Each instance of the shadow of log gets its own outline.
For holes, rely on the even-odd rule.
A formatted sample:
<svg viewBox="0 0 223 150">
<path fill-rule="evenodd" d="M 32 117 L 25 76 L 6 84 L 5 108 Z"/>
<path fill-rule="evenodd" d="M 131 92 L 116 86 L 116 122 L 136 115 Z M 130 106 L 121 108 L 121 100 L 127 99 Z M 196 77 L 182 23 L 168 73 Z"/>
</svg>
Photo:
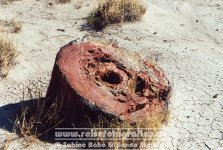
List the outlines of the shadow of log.
<svg viewBox="0 0 223 150">
<path fill-rule="evenodd" d="M 4 106 L 0 107 L 0 128 L 12 133 L 16 133 L 19 137 L 24 137 L 21 132 L 21 128 L 17 126 L 19 120 L 20 124 L 24 121 L 25 118 L 25 123 L 28 127 L 30 122 L 29 122 L 32 117 L 42 112 L 45 112 L 49 110 L 50 106 L 46 104 L 44 108 L 40 109 L 39 109 L 38 105 L 40 105 L 40 103 L 44 103 L 46 102 L 46 98 L 42 97 L 42 98 L 26 100 L 18 103 L 4 105 Z M 54 139 L 57 137 L 55 136 L 56 132 L 61 132 L 60 130 L 56 130 L 56 128 L 73 128 L 73 129 L 77 128 L 78 133 L 80 128 L 88 128 L 89 130 L 94 128 L 91 122 L 99 122 L 101 118 L 97 118 L 93 120 L 89 120 L 89 117 L 86 116 L 86 118 L 82 118 L 80 122 L 80 120 L 76 122 L 71 122 L 68 120 L 66 120 L 60 123 L 50 124 L 48 127 L 43 117 L 43 122 L 40 124 L 45 124 L 42 126 L 43 125 L 38 125 L 39 120 L 36 120 L 36 124 L 32 124 L 38 128 L 37 133 L 41 133 L 40 137 L 33 134 L 28 135 L 24 135 L 28 137 L 32 135 L 36 136 L 37 139 L 44 142 L 55 143 L 59 141 Z M 99 127 L 106 127 L 107 123 L 109 122 L 101 122 Z M 73 140 L 74 143 L 79 142 L 79 139 L 75 140 Z M 68 133 L 69 132 L 73 131 L 68 129 Z M 68 143 L 71 141 L 69 141 L 64 140 Z M 29 108 L 25 112 L 26 108 Z M 90 141 L 86 141 L 84 142 L 88 142 Z M 45 133 L 43 132 L 48 131 Z M 25 113 L 25 115 L 22 114 Z M 100 116 L 100 114 L 97 115 Z M 61 116 L 58 117 L 61 118 Z M 61 131 L 64 132 L 64 130 Z"/>
<path fill-rule="evenodd" d="M 18 128 L 17 126 L 16 128 L 17 121 L 22 121 L 19 119 L 27 119 L 27 124 L 29 120 L 33 115 L 34 115 L 37 104 L 45 100 L 45 98 L 39 98 L 37 99 L 32 99 L 24 101 L 22 101 L 18 103 L 3 105 L 5 106 L 0 107 L 0 128 L 12 133 L 16 133 L 20 136 L 21 133 L 19 133 Z M 54 143 L 54 133 L 52 128 L 52 131 L 47 132 L 47 133 L 42 135 L 38 137 L 37 138 L 42 141 L 47 142 Z M 26 108 L 30 109 L 26 112 L 25 118 L 21 118 L 23 112 L 25 108 Z"/>
<path fill-rule="evenodd" d="M 2 128 L 10 132 L 13 132 L 13 128 L 15 123 L 16 118 L 18 117 L 24 107 L 30 107 L 38 100 L 36 99 L 30 99 L 32 100 L 23 101 L 18 103 L 10 104 L 5 105 L 0 107 L 0 128 Z"/>
</svg>

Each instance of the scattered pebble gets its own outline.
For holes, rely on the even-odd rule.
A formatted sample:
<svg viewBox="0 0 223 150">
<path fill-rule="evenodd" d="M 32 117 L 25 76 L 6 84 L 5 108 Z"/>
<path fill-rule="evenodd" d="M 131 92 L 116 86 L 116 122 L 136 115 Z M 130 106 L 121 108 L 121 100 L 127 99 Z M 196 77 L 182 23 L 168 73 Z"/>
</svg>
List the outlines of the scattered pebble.
<svg viewBox="0 0 223 150">
<path fill-rule="evenodd" d="M 219 97 L 218 96 L 218 94 L 216 94 L 212 97 L 215 98 Z"/>
<path fill-rule="evenodd" d="M 58 31 L 65 32 L 65 29 L 57 29 Z"/>
</svg>

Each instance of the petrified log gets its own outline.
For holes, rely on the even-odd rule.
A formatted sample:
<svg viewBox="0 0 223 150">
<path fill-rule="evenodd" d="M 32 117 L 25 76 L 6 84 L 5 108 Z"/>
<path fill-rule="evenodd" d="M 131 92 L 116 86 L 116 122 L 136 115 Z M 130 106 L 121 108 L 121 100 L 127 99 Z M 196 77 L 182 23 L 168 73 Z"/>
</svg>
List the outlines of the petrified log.
<svg viewBox="0 0 223 150">
<path fill-rule="evenodd" d="M 72 42 L 62 48 L 57 55 L 50 84 L 46 96 L 52 104 L 56 100 L 62 101 L 63 104 L 61 110 L 64 114 L 64 118 L 68 118 L 75 122 L 79 122 L 85 116 L 92 118 L 96 118 L 99 113 L 105 116 L 112 116 L 128 122 L 133 123 L 146 118 L 152 113 L 156 113 L 163 112 L 167 107 L 167 97 L 170 88 L 168 80 L 165 77 L 163 71 L 154 64 L 147 61 L 142 60 L 137 56 L 132 54 L 125 50 L 118 48 L 117 45 L 107 45 L 90 42 L 77 44 Z"/>
</svg>

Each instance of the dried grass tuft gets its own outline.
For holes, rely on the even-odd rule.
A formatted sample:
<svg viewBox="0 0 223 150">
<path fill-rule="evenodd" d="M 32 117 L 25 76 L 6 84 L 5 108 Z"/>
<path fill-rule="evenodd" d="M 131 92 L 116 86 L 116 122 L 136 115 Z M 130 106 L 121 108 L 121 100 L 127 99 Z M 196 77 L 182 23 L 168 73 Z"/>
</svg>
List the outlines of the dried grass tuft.
<svg viewBox="0 0 223 150">
<path fill-rule="evenodd" d="M 69 3 L 71 1 L 69 0 L 57 0 L 58 3 Z"/>
<path fill-rule="evenodd" d="M 60 116 L 59 114 L 60 114 L 61 105 L 57 102 L 54 103 L 49 106 L 46 106 L 46 100 L 44 99 L 39 99 L 37 100 L 37 104 L 32 104 L 31 106 L 22 108 L 22 111 L 15 121 L 14 128 L 14 132 L 18 134 L 19 136 L 24 138 L 26 141 L 30 142 L 34 141 L 38 138 L 39 138 L 43 135 L 45 135 L 56 127 L 63 121 Z"/>
<path fill-rule="evenodd" d="M 22 26 L 21 22 L 17 21 L 13 19 L 10 20 L 5 20 L 7 21 L 3 20 L 0 20 L 0 32 L 17 33 L 18 33 L 22 30 Z"/>
<path fill-rule="evenodd" d="M 13 26 L 12 32 L 15 33 L 19 33 L 21 31 L 22 27 L 22 26 L 21 22 L 17 21 L 16 22 L 13 18 L 9 23 L 9 25 Z"/>
<path fill-rule="evenodd" d="M 91 123 L 91 121 L 88 122 L 95 133 L 96 132 L 103 131 L 104 128 L 110 128 L 109 132 L 121 132 L 126 134 L 124 135 L 130 135 L 135 131 L 136 134 L 138 129 L 139 130 L 143 129 L 149 133 L 149 135 L 144 137 L 140 137 L 135 139 L 131 139 L 127 136 L 116 137 L 112 137 L 110 141 L 113 143 L 114 147 L 115 150 L 124 149 L 128 149 L 128 147 L 124 147 L 133 144 L 137 145 L 136 149 L 140 149 L 140 148 L 144 149 L 146 148 L 157 140 L 157 134 L 161 128 L 164 123 L 167 122 L 169 115 L 168 110 L 167 112 L 150 114 L 147 119 L 141 120 L 141 121 L 134 124 L 132 124 L 118 120 L 119 119 L 108 120 L 102 116 L 99 116 L 99 122 L 95 123 Z M 105 143 L 105 145 L 108 145 L 108 141 L 102 137 L 98 137 L 95 142 L 101 143 Z"/>
<path fill-rule="evenodd" d="M 19 0 L 2 0 L 1 2 L 0 0 L 0 4 L 2 4 L 6 5 L 10 4 L 15 1 L 21 1 Z"/>
<path fill-rule="evenodd" d="M 14 62 L 16 55 L 16 49 L 12 42 L 7 38 L 4 36 L 0 36 L 0 76 L 2 77 L 6 77 L 10 69 L 14 63 Z"/>
<path fill-rule="evenodd" d="M 88 23 L 91 25 L 92 25 L 97 29 L 102 29 L 106 26 L 110 24 L 112 24 L 124 22 L 132 22 L 140 20 L 145 13 L 146 12 L 146 8 L 141 4 L 140 0 L 105 0 L 107 1 L 103 1 L 99 2 L 99 5 L 97 9 L 92 13 L 88 19 Z"/>
</svg>

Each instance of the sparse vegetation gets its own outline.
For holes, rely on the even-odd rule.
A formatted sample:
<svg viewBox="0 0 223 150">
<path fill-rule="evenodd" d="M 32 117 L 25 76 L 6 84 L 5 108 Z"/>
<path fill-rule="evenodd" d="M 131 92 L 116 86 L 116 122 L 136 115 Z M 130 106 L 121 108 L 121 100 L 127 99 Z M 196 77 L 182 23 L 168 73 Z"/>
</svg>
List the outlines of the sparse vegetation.
<svg viewBox="0 0 223 150">
<path fill-rule="evenodd" d="M 8 73 L 9 70 L 14 63 L 14 62 L 16 55 L 16 49 L 11 41 L 7 38 L 3 36 L 0 36 L 0 76 L 2 77 L 6 77 Z"/>
<path fill-rule="evenodd" d="M 48 133 L 49 132 L 57 126 L 63 121 L 62 117 L 60 115 L 61 104 L 57 101 L 49 106 L 49 105 L 46 104 L 46 99 L 42 98 L 40 98 L 35 102 L 30 104 L 30 106 L 25 106 L 19 114 L 19 115 L 15 121 L 14 128 L 14 132 L 16 132 L 19 136 L 24 138 L 26 141 L 31 142 L 35 140 L 43 135 Z M 30 90 L 28 94 L 32 94 Z"/>
<path fill-rule="evenodd" d="M 91 124 L 90 120 L 89 122 L 94 131 L 101 131 L 97 129 L 110 128 L 111 130 L 110 129 L 111 132 L 116 131 L 125 131 L 125 135 L 127 136 L 117 137 L 112 137 L 112 140 L 111 140 L 115 146 L 114 150 L 124 149 L 128 149 L 127 147 L 123 147 L 123 145 L 133 144 L 137 144 L 138 146 L 137 145 L 136 149 L 143 148 L 143 149 L 146 147 L 139 147 L 143 145 L 140 145 L 140 143 L 144 143 L 147 145 L 151 144 L 156 141 L 157 133 L 160 129 L 164 122 L 166 122 L 168 120 L 168 116 L 169 116 L 168 112 L 163 112 L 165 113 L 158 113 L 150 114 L 147 119 L 143 120 L 140 122 L 134 124 L 126 123 L 128 122 L 123 122 L 117 119 L 109 120 L 101 116 L 99 116 L 99 122 L 95 124 Z M 131 132 L 139 130 L 140 129 L 144 129 L 144 131 L 148 131 L 150 134 L 149 136 L 145 137 L 140 137 L 136 140 L 130 140 L 127 135 L 131 135 Z M 108 141 L 102 137 L 100 139 L 100 137 L 96 140 L 99 141 L 101 143 L 107 143 Z"/>
<path fill-rule="evenodd" d="M 71 1 L 69 0 L 57 0 L 58 3 L 69 3 Z"/>
<path fill-rule="evenodd" d="M 13 19 L 9 20 L 8 22 L 8 20 L 4 21 L 6 20 L 0 20 L 0 29 L 1 27 L 0 32 L 2 32 L 14 33 L 18 33 L 22 30 L 22 26 L 21 22 L 17 21 Z"/>
<path fill-rule="evenodd" d="M 21 31 L 22 27 L 22 26 L 21 22 L 17 21 L 16 22 L 13 18 L 9 23 L 9 25 L 11 25 L 13 27 L 12 30 L 13 33 L 17 33 Z"/>
<path fill-rule="evenodd" d="M 18 0 L 2 0 L 1 2 L 0 0 L 0 4 L 2 4 L 6 5 L 15 1 L 20 1 Z"/>
<path fill-rule="evenodd" d="M 6 139 L 4 145 L 1 147 L 0 148 L 3 150 L 7 150 L 9 146 L 10 142 L 8 133 L 7 135 L 6 133 Z"/>
<path fill-rule="evenodd" d="M 47 104 L 47 100 L 40 98 L 34 102 L 36 103 L 31 105 L 23 108 L 22 111 L 15 121 L 14 130 L 19 136 L 24 138 L 27 142 L 32 142 L 41 137 L 42 135 L 50 133 L 55 127 L 67 127 L 67 125 L 74 127 L 76 127 L 76 125 L 69 122 L 65 122 L 68 120 L 64 120 L 64 116 L 62 116 L 61 111 L 62 103 L 58 101 L 50 105 Z M 122 137 L 112 137 L 111 141 L 112 141 L 114 145 L 114 149 L 128 149 L 122 145 L 132 143 L 137 144 L 139 148 L 141 142 L 147 143 L 148 145 L 155 141 L 156 141 L 156 134 L 160 129 L 162 124 L 167 120 L 168 115 L 167 111 L 163 113 L 158 113 L 150 114 L 147 119 L 143 120 L 140 122 L 133 124 L 121 121 L 117 118 L 109 120 L 102 115 L 98 114 L 97 122 L 92 122 L 94 121 L 88 119 L 84 119 L 78 126 L 92 128 L 93 131 L 99 131 L 104 129 L 102 128 L 110 128 L 111 132 L 119 131 L 123 132 L 124 131 L 127 136 L 130 132 L 135 131 L 139 128 L 143 128 L 148 129 L 149 133 L 152 133 L 147 137 L 143 137 L 133 142 L 133 140 L 129 140 L 126 136 Z M 33 91 L 29 89 L 27 94 L 31 96 L 33 95 L 41 97 L 42 93 L 37 90 Z M 108 145 L 107 140 L 102 137 L 97 137 L 96 142 L 104 143 Z"/>
<path fill-rule="evenodd" d="M 102 29 L 106 26 L 110 24 L 112 24 L 124 22 L 132 22 L 140 20 L 145 12 L 146 12 L 146 8 L 141 4 L 140 0 L 107 0 L 103 2 L 99 2 L 99 6 L 98 7 L 90 16 L 87 21 L 88 21 L 89 24 L 94 26 L 97 29 Z"/>
</svg>

